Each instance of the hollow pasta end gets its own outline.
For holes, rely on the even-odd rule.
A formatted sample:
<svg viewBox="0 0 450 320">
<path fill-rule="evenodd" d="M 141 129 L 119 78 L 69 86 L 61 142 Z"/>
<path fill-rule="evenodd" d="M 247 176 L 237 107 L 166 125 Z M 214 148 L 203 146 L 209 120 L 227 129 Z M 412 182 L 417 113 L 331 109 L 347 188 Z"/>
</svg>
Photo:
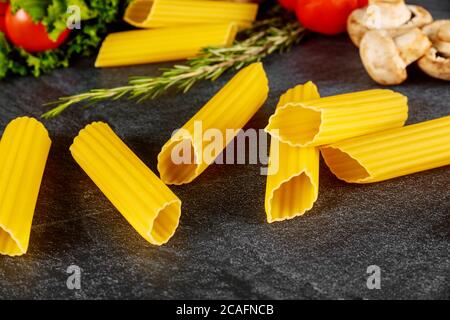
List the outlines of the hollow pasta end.
<svg viewBox="0 0 450 320">
<path fill-rule="evenodd" d="M 156 245 L 162 245 L 168 242 L 169 239 L 174 235 L 177 228 L 179 224 L 179 220 L 181 215 L 181 202 L 177 200 L 169 203 L 163 208 L 159 211 L 150 228 L 149 233 L 150 242 Z"/>
<path fill-rule="evenodd" d="M 358 160 L 354 158 L 348 153 L 340 149 L 333 147 L 329 146 L 321 149 L 322 154 L 326 163 L 330 169 L 338 178 L 347 182 L 354 183 L 362 183 L 371 176 L 367 170 Z"/>
<path fill-rule="evenodd" d="M 191 139 L 185 137 L 184 139 L 174 140 L 165 145 L 158 156 L 158 169 L 162 181 L 167 184 L 179 185 L 189 183 L 198 175 L 199 165 L 198 159 L 195 148 Z"/>
<path fill-rule="evenodd" d="M 292 146 L 303 147 L 312 145 L 317 135 L 319 134 L 322 122 L 322 112 L 298 103 L 293 104 L 288 104 L 278 109 L 274 115 L 270 118 L 269 123 L 266 129 L 271 135 L 279 139 L 279 140 Z"/>
</svg>

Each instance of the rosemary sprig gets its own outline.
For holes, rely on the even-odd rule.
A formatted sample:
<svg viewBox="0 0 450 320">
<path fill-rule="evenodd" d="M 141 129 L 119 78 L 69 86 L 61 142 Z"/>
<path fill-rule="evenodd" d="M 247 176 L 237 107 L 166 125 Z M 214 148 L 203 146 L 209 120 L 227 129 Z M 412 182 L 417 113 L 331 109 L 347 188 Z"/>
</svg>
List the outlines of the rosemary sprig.
<svg viewBox="0 0 450 320">
<path fill-rule="evenodd" d="M 140 101 L 157 97 L 164 93 L 172 87 L 184 93 L 190 90 L 194 84 L 202 80 L 209 80 L 214 81 L 226 71 L 230 69 L 238 70 L 249 64 L 258 61 L 275 52 L 284 52 L 300 41 L 305 33 L 305 29 L 294 21 L 286 21 L 282 16 L 258 21 L 252 28 L 242 31 L 239 35 L 239 39 L 229 48 L 208 47 L 203 49 L 198 57 L 190 59 L 184 65 L 177 65 L 168 69 L 163 69 L 163 73 L 157 77 L 139 77 L 131 78 L 127 86 L 105 89 L 94 89 L 84 93 L 60 98 L 56 101 L 47 105 L 58 105 L 43 115 L 44 118 L 51 118 L 58 115 L 71 106 L 83 102 L 90 104 L 105 100 L 115 100 L 126 97 Z"/>
</svg>

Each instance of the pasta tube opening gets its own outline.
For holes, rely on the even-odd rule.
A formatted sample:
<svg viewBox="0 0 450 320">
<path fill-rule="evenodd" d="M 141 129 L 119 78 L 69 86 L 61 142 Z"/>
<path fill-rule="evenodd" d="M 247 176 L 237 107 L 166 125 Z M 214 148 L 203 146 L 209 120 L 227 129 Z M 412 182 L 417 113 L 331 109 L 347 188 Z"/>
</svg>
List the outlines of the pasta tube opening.
<svg viewBox="0 0 450 320">
<path fill-rule="evenodd" d="M 158 245 L 161 245 L 167 242 L 174 234 L 178 226 L 181 210 L 181 203 L 178 201 L 174 201 L 169 203 L 157 213 L 156 217 L 153 222 L 153 224 L 150 228 L 149 236 L 152 240 L 152 242 Z"/>
<path fill-rule="evenodd" d="M 205 170 L 230 143 L 266 100 L 269 92 L 268 81 L 262 63 L 256 62 L 242 69 L 218 92 L 181 128 L 171 138 L 162 148 L 158 158 L 158 169 L 161 179 L 167 184 L 182 184 L 191 182 Z"/>
<path fill-rule="evenodd" d="M 278 109 L 270 118 L 266 131 L 283 142 L 292 146 L 303 147 L 327 145 L 335 142 L 384 130 L 403 126 L 408 116 L 408 110 L 407 97 L 399 93 L 390 90 L 377 89 L 332 96 L 306 102 L 289 104 Z"/>
<path fill-rule="evenodd" d="M 140 0 L 138 1 L 132 1 L 126 10 L 125 17 L 125 21 L 133 25 L 142 26 L 142 25 L 145 21 L 149 15 L 152 9 L 154 1 L 152 0 Z"/>
<path fill-rule="evenodd" d="M 322 121 L 321 111 L 298 103 L 291 103 L 279 108 L 278 116 L 273 118 L 265 130 L 271 133 L 285 143 L 283 137 L 288 136 L 291 142 L 296 145 L 306 145 L 312 143 L 319 132 Z M 279 134 L 273 134 L 273 129 L 278 129 Z M 289 125 L 295 120 L 295 126 Z M 298 119 L 302 119 L 299 122 Z"/>
<path fill-rule="evenodd" d="M 219 23 L 233 22 L 241 28 L 248 28 L 256 18 L 258 8 L 258 4 L 252 3 L 239 3 L 227 1 L 181 0 L 134 0 L 127 8 L 125 12 L 124 19 L 127 23 L 139 28 L 162 28 L 175 26 L 198 25 L 209 25 Z"/>
<path fill-rule="evenodd" d="M 123 31 L 109 34 L 103 42 L 99 51 L 95 64 L 96 67 L 112 67 L 180 60 L 197 56 L 203 47 L 227 47 L 232 44 L 236 36 L 238 29 L 234 23 L 217 23 L 209 25 L 200 25 L 154 29 Z"/>
<path fill-rule="evenodd" d="M 94 122 L 84 128 L 74 140 L 70 150 L 75 160 L 124 217 L 144 239 L 155 245 L 161 245 L 169 241 L 177 229 L 181 212 L 181 201 L 126 145 L 112 130 L 106 123 Z"/>
<path fill-rule="evenodd" d="M 0 243 L 1 245 L 0 254 L 5 254 L 11 256 L 18 256 L 23 254 L 27 251 L 22 246 L 19 240 L 15 238 L 13 233 L 10 231 L 6 229 L 6 227 L 1 224 L 0 225 Z"/>
<path fill-rule="evenodd" d="M 343 151 L 333 147 L 325 147 L 321 149 L 322 153 L 327 162 L 333 163 L 333 165 L 329 166 L 331 171 L 340 179 L 345 181 L 358 180 L 363 180 L 369 177 L 370 175 L 364 167 L 364 166 L 359 163 L 357 159 L 355 159 L 349 154 Z"/>
<path fill-rule="evenodd" d="M 450 165 L 450 116 L 440 118 L 403 127 L 387 130 L 337 142 L 320 148 L 326 163 L 337 177 L 347 182 L 354 183 L 370 183 L 382 181 L 443 166 Z"/>
<path fill-rule="evenodd" d="M 197 176 L 197 172 L 200 168 L 197 159 L 196 150 L 191 139 L 183 138 L 184 139 L 174 140 L 164 146 L 158 157 L 158 171 L 166 184 L 170 184 L 179 185 L 191 182 Z M 180 161 L 174 161 L 176 157 Z"/>
<path fill-rule="evenodd" d="M 14 120 L 7 126 L 0 142 L 0 254 L 12 256 L 17 256 L 25 254 L 28 248 L 33 217 L 44 171 L 51 143 L 48 133 L 43 124 L 32 118 L 22 117 Z"/>
<path fill-rule="evenodd" d="M 272 138 L 270 153 L 269 168 L 269 173 L 267 177 L 265 204 L 268 223 L 290 219 L 303 214 L 312 208 L 318 197 L 319 177 L 319 150 L 314 147 L 305 148 L 299 147 L 294 147 L 282 142 L 279 142 L 277 138 Z M 283 108 L 295 108 L 294 113 L 301 110 L 294 104 L 305 102 L 311 100 L 319 99 L 320 95 L 317 86 L 311 81 L 290 89 L 280 97 L 276 110 Z M 320 121 L 320 114 L 313 110 L 305 109 L 306 113 L 311 110 L 309 122 Z M 305 131 L 314 133 L 313 125 Z M 305 125 L 311 125 L 307 121 Z"/>
<path fill-rule="evenodd" d="M 303 172 L 298 175 L 292 177 L 288 180 L 284 182 L 276 189 L 272 192 L 272 196 L 269 200 L 268 219 L 269 223 L 277 221 L 281 221 L 294 218 L 295 217 L 303 214 L 312 208 L 314 203 L 317 199 L 318 193 L 315 191 L 319 188 L 315 183 L 312 177 L 305 172 Z"/>
</svg>

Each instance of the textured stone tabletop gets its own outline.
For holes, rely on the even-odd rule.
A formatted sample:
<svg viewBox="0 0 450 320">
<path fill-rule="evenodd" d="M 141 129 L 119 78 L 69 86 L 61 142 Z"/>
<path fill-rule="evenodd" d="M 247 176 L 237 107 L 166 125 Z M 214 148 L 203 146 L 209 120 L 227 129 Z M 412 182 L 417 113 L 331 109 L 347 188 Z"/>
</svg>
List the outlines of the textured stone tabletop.
<svg viewBox="0 0 450 320">
<path fill-rule="evenodd" d="M 156 155 L 172 132 L 192 116 L 232 75 L 228 75 L 214 83 L 202 82 L 186 95 L 173 94 L 139 104 L 131 101 L 104 103 L 90 109 L 76 107 L 55 119 L 45 121 L 53 142 L 33 223 L 29 253 L 19 258 L 0 256 L 0 298 L 239 298 L 295 298 L 371 299 L 376 298 L 450 298 L 450 167 L 445 167 L 372 185 L 350 185 L 339 180 L 321 163 L 319 199 L 313 209 L 304 216 L 286 222 L 266 224 L 264 211 L 265 177 L 261 176 L 258 165 L 212 166 L 191 184 L 172 188 L 184 203 L 179 230 L 168 244 L 162 247 L 152 246 L 142 239 L 107 200 L 73 160 L 68 150 L 73 138 L 84 125 L 96 120 L 107 121 L 124 141 L 156 172 Z M 264 128 L 280 94 L 294 85 L 311 80 L 318 83 L 322 96 L 378 87 L 367 75 L 361 64 L 357 50 L 346 36 L 334 37 L 311 36 L 288 54 L 272 56 L 264 61 L 271 89 L 268 101 L 248 124 L 247 128 Z M 158 75 L 158 68 L 172 64 L 109 69 L 93 69 L 93 59 L 83 59 L 70 68 L 38 78 L 14 78 L 0 83 L 0 134 L 9 121 L 18 116 L 26 115 L 38 117 L 45 109 L 42 104 L 63 95 L 78 93 L 94 87 L 110 87 L 122 84 L 132 75 Z M 429 78 L 412 65 L 409 69 L 409 78 L 404 84 L 393 88 L 409 97 L 410 124 L 450 114 L 450 83 Z M 450 17 L 450 4 L 448 0 L 423 1 L 436 18 Z M 370 264 L 381 267 L 381 290 L 370 290 L 366 288 L 367 268 Z M 81 290 L 67 290 L 67 267 L 77 265 L 82 269 Z"/>
</svg>

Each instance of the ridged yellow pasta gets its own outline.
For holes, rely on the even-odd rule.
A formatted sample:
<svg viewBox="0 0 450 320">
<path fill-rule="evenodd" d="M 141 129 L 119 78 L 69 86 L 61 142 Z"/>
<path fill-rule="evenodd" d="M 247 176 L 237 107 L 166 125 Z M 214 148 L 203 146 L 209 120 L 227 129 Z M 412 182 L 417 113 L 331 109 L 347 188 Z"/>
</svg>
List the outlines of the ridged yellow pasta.
<svg viewBox="0 0 450 320">
<path fill-rule="evenodd" d="M 266 189 L 265 206 L 268 223 L 290 219 L 303 214 L 307 211 L 311 209 L 318 196 L 319 182 L 319 149 L 315 147 L 293 147 L 285 143 L 281 143 L 277 144 L 278 148 L 274 147 L 274 142 L 277 138 L 272 138 Z M 295 102 L 302 102 L 321 98 L 317 88 L 311 81 L 303 85 L 299 85 L 287 91 L 280 99 L 278 103 L 277 108 L 281 107 L 288 103 Z"/>
<path fill-rule="evenodd" d="M 33 118 L 23 117 L 14 120 L 7 126 L 0 143 L 0 254 L 12 256 L 24 255 L 28 249 L 32 222 L 43 175 L 51 144 L 48 132 L 42 124 Z"/>
<path fill-rule="evenodd" d="M 112 130 L 106 123 L 94 122 L 84 128 L 74 140 L 70 150 L 75 160 L 117 209 L 145 240 L 155 245 L 161 245 L 167 242 L 174 234 L 178 226 L 181 213 L 181 201 L 125 144 Z"/>
<path fill-rule="evenodd" d="M 372 183 L 443 166 L 450 165 L 450 116 L 433 120 L 347 140 L 323 147 L 321 151 L 326 163 L 338 178 L 351 183 Z"/>
<path fill-rule="evenodd" d="M 240 71 L 192 118 L 164 145 L 158 157 L 158 168 L 162 180 L 167 184 L 182 184 L 191 182 L 205 170 L 236 135 L 238 130 L 243 127 L 263 104 L 267 98 L 269 89 L 266 75 L 262 63 L 255 63 Z M 204 139 L 201 133 L 213 133 L 213 131 L 218 133 L 220 137 L 209 142 Z M 180 153 L 183 161 L 174 161 L 174 155 Z M 210 149 L 214 149 L 209 154 L 205 151 Z M 201 125 L 201 129 L 197 129 Z"/>
<path fill-rule="evenodd" d="M 107 67 L 122 66 L 151 63 L 184 59 L 194 57 L 199 53 L 202 48 L 211 46 L 218 47 L 226 47 L 231 45 L 235 38 L 237 31 L 237 26 L 231 23 L 203 26 L 195 26 L 170 28 L 150 30 L 137 30 L 114 33 L 108 35 L 102 44 L 97 58 L 95 64 L 96 67 Z"/>
<path fill-rule="evenodd" d="M 268 125 L 266 129 L 271 135 L 292 146 L 319 146 L 370 133 L 403 126 L 408 116 L 407 97 L 390 90 L 377 89 L 327 97 L 304 103 L 290 103 L 278 109 L 275 114 L 270 117 Z"/>
<path fill-rule="evenodd" d="M 259 5 L 251 3 L 236 3 L 224 1 L 184 0 L 134 0 L 128 7 L 125 13 L 125 21 L 134 26 L 142 28 L 153 28 L 179 26 L 201 24 L 209 24 L 233 22 L 242 27 L 248 27 L 255 20 Z"/>
</svg>

